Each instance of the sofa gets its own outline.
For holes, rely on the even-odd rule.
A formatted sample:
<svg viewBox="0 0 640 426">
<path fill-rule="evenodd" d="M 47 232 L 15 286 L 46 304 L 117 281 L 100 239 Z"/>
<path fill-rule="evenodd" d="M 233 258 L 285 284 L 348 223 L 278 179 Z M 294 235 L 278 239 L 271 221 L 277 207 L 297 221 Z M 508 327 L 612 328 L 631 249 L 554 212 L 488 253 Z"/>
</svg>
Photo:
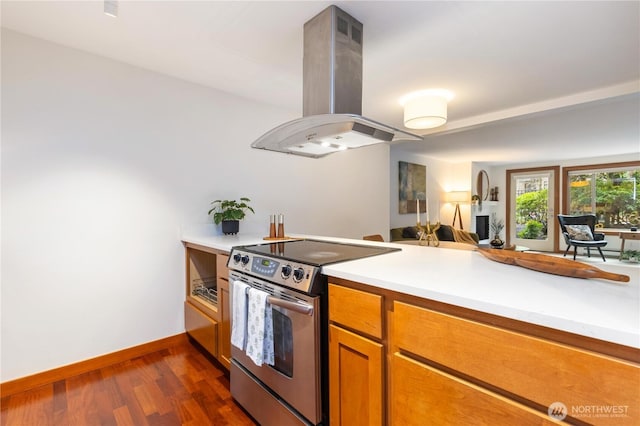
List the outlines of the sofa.
<svg viewBox="0 0 640 426">
<path fill-rule="evenodd" d="M 437 238 L 441 241 L 448 241 L 472 244 L 477 244 L 479 241 L 479 236 L 475 233 L 456 229 L 449 225 L 441 224 L 436 233 Z M 410 227 L 392 228 L 390 231 L 390 236 L 391 242 L 395 242 L 416 240 L 419 238 L 418 229 L 416 226 L 408 226 Z"/>
</svg>

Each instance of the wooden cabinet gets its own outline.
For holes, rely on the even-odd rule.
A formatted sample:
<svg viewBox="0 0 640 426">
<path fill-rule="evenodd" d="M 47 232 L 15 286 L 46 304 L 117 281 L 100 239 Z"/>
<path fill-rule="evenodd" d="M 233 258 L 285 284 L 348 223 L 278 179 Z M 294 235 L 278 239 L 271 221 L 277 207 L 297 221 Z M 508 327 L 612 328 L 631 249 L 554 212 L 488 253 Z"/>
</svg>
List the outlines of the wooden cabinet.
<svg viewBox="0 0 640 426">
<path fill-rule="evenodd" d="M 218 359 L 223 366 L 230 368 L 230 318 L 228 270 L 226 266 L 229 253 L 189 243 L 185 243 L 186 273 L 185 329 L 188 334 L 212 355 Z"/>
<path fill-rule="evenodd" d="M 615 425 L 640 424 L 640 350 L 626 347 L 407 295 L 341 279 L 329 278 L 330 408 L 332 424 L 386 424 L 399 426 L 433 424 L 545 425 L 562 423 Z M 555 408 L 555 417 L 548 414 Z"/>
<path fill-rule="evenodd" d="M 401 353 L 441 367 L 478 383 L 485 383 L 505 394 L 512 394 L 546 408 L 555 402 L 562 402 L 579 420 L 584 406 L 606 410 L 610 407 L 626 406 L 625 413 L 632 418 L 640 419 L 640 408 L 637 403 L 640 390 L 640 370 L 638 365 L 593 352 L 464 319 L 405 303 L 395 302 L 393 340 L 396 349 L 392 371 L 394 383 L 402 381 L 402 377 L 396 377 L 396 361 Z M 620 424 L 620 417 L 598 417 L 598 424 Z M 461 410 L 465 407 L 456 407 L 456 401 L 443 397 L 450 409 Z M 402 410 L 393 410 L 394 414 Z"/>
<path fill-rule="evenodd" d="M 329 284 L 329 354 L 330 424 L 335 425 L 380 425 L 384 423 L 384 346 L 379 340 L 383 338 L 381 297 L 342 287 Z"/>
</svg>

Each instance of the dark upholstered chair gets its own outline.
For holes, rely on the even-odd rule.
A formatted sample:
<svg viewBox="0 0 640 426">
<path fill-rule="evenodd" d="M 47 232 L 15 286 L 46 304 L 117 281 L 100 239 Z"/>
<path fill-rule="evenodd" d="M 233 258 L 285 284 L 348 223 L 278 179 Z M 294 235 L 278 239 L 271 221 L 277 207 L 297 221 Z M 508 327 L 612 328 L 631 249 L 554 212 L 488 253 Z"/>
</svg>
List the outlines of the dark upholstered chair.
<svg viewBox="0 0 640 426">
<path fill-rule="evenodd" d="M 592 214 L 586 215 L 578 215 L 574 216 L 564 215 L 557 215 L 558 219 L 567 247 L 564 254 L 565 257 L 571 247 L 574 247 L 573 259 L 576 260 L 577 247 L 582 247 L 587 249 L 588 258 L 590 256 L 590 248 L 597 248 L 603 260 L 606 261 L 601 248 L 606 246 L 607 242 L 604 238 L 604 234 L 595 232 L 596 216 Z"/>
</svg>

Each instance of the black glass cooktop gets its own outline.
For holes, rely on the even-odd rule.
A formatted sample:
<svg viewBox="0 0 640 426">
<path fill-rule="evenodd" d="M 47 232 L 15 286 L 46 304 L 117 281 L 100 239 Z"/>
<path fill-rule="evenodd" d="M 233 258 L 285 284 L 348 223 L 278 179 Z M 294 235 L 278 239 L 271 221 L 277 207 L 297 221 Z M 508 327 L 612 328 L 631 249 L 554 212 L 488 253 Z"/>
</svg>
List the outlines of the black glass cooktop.
<svg viewBox="0 0 640 426">
<path fill-rule="evenodd" d="M 274 257 L 315 266 L 321 266 L 339 262 L 359 259 L 372 256 L 379 255 L 401 250 L 402 249 L 380 246 L 373 246 L 331 242 L 308 239 L 268 243 L 255 245 L 243 246 L 242 249 L 251 253 Z"/>
</svg>

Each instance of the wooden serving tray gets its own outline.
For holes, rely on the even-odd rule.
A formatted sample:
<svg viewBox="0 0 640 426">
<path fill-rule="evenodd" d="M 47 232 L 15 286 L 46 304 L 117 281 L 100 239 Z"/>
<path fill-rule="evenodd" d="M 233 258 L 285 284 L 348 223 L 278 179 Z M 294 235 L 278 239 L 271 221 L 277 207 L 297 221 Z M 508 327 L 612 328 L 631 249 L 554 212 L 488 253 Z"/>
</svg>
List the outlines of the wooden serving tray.
<svg viewBox="0 0 640 426">
<path fill-rule="evenodd" d="M 599 278 L 621 282 L 629 282 L 631 278 L 627 275 L 619 274 L 604 271 L 594 266 L 572 260 L 537 253 L 519 252 L 511 250 L 490 249 L 478 248 L 478 252 L 489 259 L 498 262 L 522 267 L 533 270 L 557 275 L 580 278 Z"/>
</svg>

